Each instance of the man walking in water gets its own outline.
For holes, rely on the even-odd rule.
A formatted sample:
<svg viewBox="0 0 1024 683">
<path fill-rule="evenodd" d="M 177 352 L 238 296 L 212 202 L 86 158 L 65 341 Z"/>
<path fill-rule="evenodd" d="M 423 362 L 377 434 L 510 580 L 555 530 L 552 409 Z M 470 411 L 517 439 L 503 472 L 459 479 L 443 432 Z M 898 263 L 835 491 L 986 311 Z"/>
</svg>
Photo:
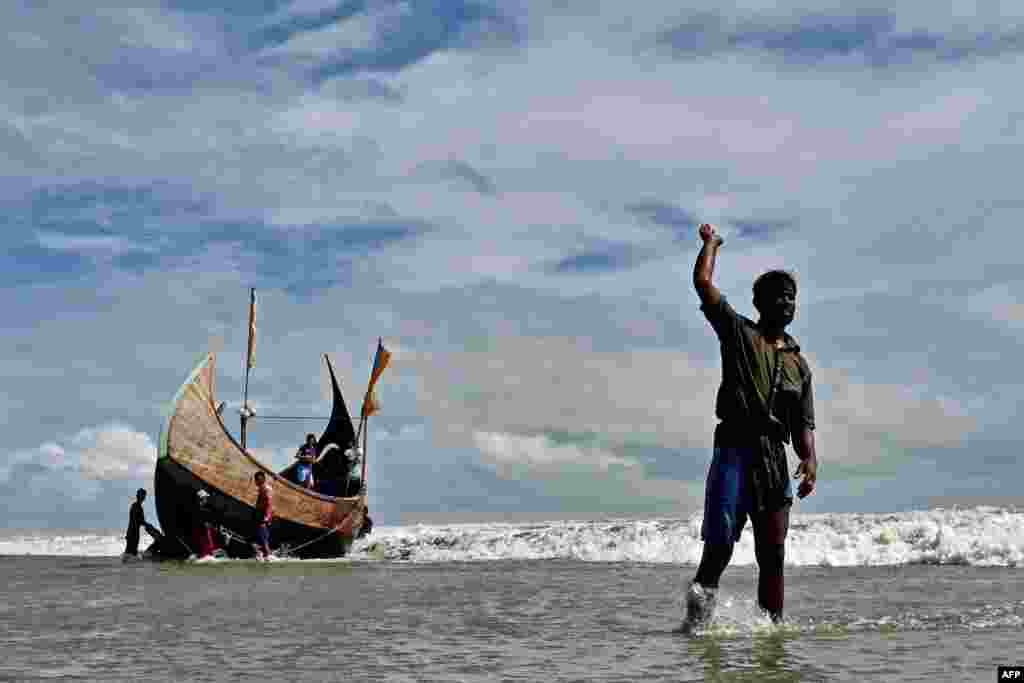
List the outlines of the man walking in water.
<svg viewBox="0 0 1024 683">
<path fill-rule="evenodd" d="M 817 469 L 811 372 L 795 340 L 784 331 L 794 318 L 797 286 L 794 275 L 780 270 L 767 271 L 753 283 L 753 303 L 760 316 L 756 323 L 736 313 L 712 282 L 716 256 L 723 241 L 712 225 L 702 223 L 698 232 L 704 244 L 695 263 L 693 282 L 701 300 L 701 309 L 720 340 L 723 379 L 718 390 L 715 412 L 720 421 L 715 430 L 713 456 L 707 476 L 702 534 L 704 545 L 700 564 L 685 596 L 686 614 L 682 629 L 687 632 L 711 620 L 719 581 L 748 517 L 752 523 L 758 567 L 758 603 L 777 624 L 782 619 L 784 596 L 784 546 L 793 494 L 783 445 L 791 440 L 800 462 L 795 476 L 802 477 L 797 494 L 802 499 L 814 490 Z"/>
</svg>

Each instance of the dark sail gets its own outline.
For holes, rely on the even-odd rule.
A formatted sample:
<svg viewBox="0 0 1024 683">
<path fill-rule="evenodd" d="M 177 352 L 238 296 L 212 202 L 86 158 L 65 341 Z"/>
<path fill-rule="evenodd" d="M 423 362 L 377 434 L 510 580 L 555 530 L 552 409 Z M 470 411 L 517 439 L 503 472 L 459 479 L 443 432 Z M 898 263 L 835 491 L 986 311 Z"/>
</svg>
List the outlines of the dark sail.
<svg viewBox="0 0 1024 683">
<path fill-rule="evenodd" d="M 318 450 L 323 456 L 315 465 L 314 474 L 317 481 L 326 482 L 333 480 L 344 480 L 347 476 L 349 463 L 344 453 L 355 444 L 355 430 L 329 358 L 324 354 L 331 381 L 333 401 L 331 417 L 317 444 Z M 333 443 L 337 448 L 329 448 Z"/>
<path fill-rule="evenodd" d="M 329 372 L 332 388 L 332 411 L 328 425 L 319 440 L 317 445 L 320 452 L 329 444 L 334 443 L 343 451 L 349 448 L 355 442 L 355 430 L 337 381 L 333 368 L 328 356 L 324 353 L 324 358 Z"/>
</svg>

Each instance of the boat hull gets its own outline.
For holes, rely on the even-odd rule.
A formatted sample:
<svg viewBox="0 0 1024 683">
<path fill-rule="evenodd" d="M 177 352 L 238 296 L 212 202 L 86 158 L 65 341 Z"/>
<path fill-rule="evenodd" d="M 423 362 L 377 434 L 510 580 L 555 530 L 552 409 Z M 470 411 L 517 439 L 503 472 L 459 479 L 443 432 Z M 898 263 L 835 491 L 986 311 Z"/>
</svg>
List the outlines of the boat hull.
<svg viewBox="0 0 1024 683">
<path fill-rule="evenodd" d="M 258 515 L 256 509 L 215 488 L 175 462 L 166 460 L 158 463 L 155 476 L 155 493 L 157 514 L 165 539 L 160 554 L 181 557 L 197 554 L 194 534 L 200 523 L 196 514 L 197 493 L 201 488 L 209 494 L 208 505 L 216 525 L 225 529 L 229 533 L 218 540 L 231 557 L 252 557 L 254 553 L 251 543 L 254 537 Z M 275 516 L 270 528 L 271 548 L 278 554 L 306 558 L 324 558 L 339 557 L 346 554 L 352 541 L 351 534 L 339 534 L 328 528 L 310 526 Z"/>
</svg>

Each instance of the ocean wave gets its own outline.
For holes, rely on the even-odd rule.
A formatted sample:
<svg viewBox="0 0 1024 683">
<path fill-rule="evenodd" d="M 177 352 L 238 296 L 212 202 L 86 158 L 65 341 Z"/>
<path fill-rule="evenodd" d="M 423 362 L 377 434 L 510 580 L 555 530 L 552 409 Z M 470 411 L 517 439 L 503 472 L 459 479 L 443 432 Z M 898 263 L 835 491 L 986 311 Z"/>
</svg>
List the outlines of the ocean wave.
<svg viewBox="0 0 1024 683">
<path fill-rule="evenodd" d="M 970 509 L 941 509 L 888 514 L 836 513 L 793 515 L 787 545 L 786 563 L 795 566 L 876 566 L 918 564 L 961 564 L 977 566 L 1024 566 L 1024 513 L 1004 508 L 979 507 Z M 527 525 L 507 524 L 393 527 L 382 529 L 353 548 L 356 556 L 415 561 L 441 561 L 509 559 L 574 559 L 586 561 L 697 564 L 703 546 L 700 537 L 701 515 L 685 519 L 667 519 L 616 521 L 557 522 Z M 748 525 L 737 544 L 731 562 L 738 565 L 755 564 L 753 537 Z"/>
<path fill-rule="evenodd" d="M 601 562 L 633 562 L 693 565 L 699 561 L 702 544 L 700 538 L 701 516 L 679 519 L 619 520 L 431 525 L 377 526 L 371 536 L 354 544 L 351 559 L 420 562 L 561 559 Z M 792 515 L 785 562 L 792 566 L 876 566 L 922 564 L 958 564 L 974 566 L 1024 566 L 1024 513 L 1010 508 L 979 507 L 966 509 L 940 509 L 894 513 L 832 513 Z M 0 534 L 0 555 L 119 556 L 125 542 L 116 534 L 42 531 Z M 749 525 L 736 546 L 732 562 L 737 565 L 754 564 L 753 539 Z"/>
<path fill-rule="evenodd" d="M 0 556 L 18 556 L 31 555 L 87 557 L 120 556 L 125 546 L 124 536 L 109 532 L 57 531 L 43 530 L 41 531 L 0 531 Z M 140 546 L 145 548 L 145 538 Z"/>
</svg>

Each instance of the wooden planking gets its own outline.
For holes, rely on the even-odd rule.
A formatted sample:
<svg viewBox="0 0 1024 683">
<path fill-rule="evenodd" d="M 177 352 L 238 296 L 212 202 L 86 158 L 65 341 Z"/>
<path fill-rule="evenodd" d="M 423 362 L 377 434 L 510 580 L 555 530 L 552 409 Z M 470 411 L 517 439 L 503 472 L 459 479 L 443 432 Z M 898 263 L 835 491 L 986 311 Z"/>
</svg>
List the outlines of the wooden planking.
<svg viewBox="0 0 1024 683">
<path fill-rule="evenodd" d="M 286 480 L 264 466 L 241 448 L 228 433 L 216 411 L 213 392 L 215 357 L 209 353 L 206 362 L 182 393 L 168 426 L 168 456 L 210 485 L 248 505 L 255 507 L 257 492 L 253 477 L 257 471 L 264 471 L 272 487 L 275 516 L 312 527 L 330 528 L 342 522 L 352 512 L 343 532 L 349 533 L 352 525 L 361 526 L 366 503 L 362 496 L 336 499 L 311 492 Z"/>
</svg>

